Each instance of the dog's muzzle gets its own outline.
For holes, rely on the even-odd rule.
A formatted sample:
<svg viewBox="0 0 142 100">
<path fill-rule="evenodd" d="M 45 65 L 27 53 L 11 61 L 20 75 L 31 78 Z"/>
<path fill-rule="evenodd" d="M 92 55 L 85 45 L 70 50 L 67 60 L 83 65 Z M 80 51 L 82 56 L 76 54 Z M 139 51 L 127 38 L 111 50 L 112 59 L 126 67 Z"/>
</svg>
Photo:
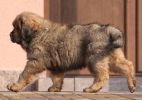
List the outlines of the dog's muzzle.
<svg viewBox="0 0 142 100">
<path fill-rule="evenodd" d="M 14 33 L 12 31 L 10 34 L 10 38 L 13 43 L 17 42 L 16 41 L 14 35 Z"/>
<path fill-rule="evenodd" d="M 11 32 L 10 34 L 10 38 L 13 43 L 21 44 L 22 40 L 21 42 L 21 38 L 15 35 L 14 32 Z"/>
</svg>

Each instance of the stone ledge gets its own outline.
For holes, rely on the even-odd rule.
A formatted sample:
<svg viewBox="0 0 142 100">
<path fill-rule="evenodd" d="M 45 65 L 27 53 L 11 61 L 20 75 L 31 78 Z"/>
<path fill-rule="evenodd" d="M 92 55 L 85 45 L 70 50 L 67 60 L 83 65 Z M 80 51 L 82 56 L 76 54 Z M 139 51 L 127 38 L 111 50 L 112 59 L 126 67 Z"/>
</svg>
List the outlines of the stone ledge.
<svg viewBox="0 0 142 100">
<path fill-rule="evenodd" d="M 37 87 L 38 91 L 47 91 L 48 89 L 52 84 L 52 82 L 50 78 L 41 78 L 38 80 Z M 64 82 L 63 86 L 62 91 L 74 91 L 74 78 L 64 78 Z"/>
<path fill-rule="evenodd" d="M 70 77 L 66 76 L 64 80 L 64 83 L 62 91 L 82 91 L 84 87 L 85 88 L 91 85 L 93 80 L 94 79 L 90 76 L 72 76 Z M 105 87 L 100 91 L 102 92 L 106 92 L 110 91 L 108 92 L 116 91 L 120 92 L 121 91 L 128 91 L 128 88 L 126 79 L 122 77 L 116 76 L 118 77 L 112 76 L 111 76 L 109 81 Z M 48 76 L 47 78 L 46 72 L 43 72 L 43 73 L 39 75 L 39 79 L 34 83 L 23 90 L 24 91 L 47 91 L 48 89 L 52 84 L 51 80 Z M 0 87 L 0 91 L 9 91 L 6 88 L 6 86 L 8 83 L 15 82 L 17 81 L 18 77 L 21 72 L 22 71 L 0 71 L 0 80 L 1 84 Z M 141 92 L 142 90 L 142 77 L 137 77 L 137 86 L 136 90 L 137 92 Z"/>
</svg>

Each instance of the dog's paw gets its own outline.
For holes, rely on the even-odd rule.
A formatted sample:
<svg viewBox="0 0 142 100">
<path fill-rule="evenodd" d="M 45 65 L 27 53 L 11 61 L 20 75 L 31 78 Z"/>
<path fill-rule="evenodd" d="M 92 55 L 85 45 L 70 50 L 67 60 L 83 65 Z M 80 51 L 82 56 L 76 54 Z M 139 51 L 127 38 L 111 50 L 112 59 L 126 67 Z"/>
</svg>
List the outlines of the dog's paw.
<svg viewBox="0 0 142 100">
<path fill-rule="evenodd" d="M 52 86 L 48 88 L 48 92 L 60 92 L 62 90 L 60 88 L 54 87 Z"/>
<path fill-rule="evenodd" d="M 101 90 L 101 88 L 99 89 L 94 89 L 90 87 L 88 88 L 83 89 L 83 92 L 90 93 L 95 93 Z"/>
<path fill-rule="evenodd" d="M 13 84 L 8 84 L 7 87 L 8 90 L 15 92 L 17 92 L 21 90 L 21 87 L 16 83 L 11 83 Z"/>
<path fill-rule="evenodd" d="M 131 93 L 135 92 L 136 88 L 136 81 L 137 80 L 133 79 L 133 85 L 129 86 L 128 86 Z"/>
<path fill-rule="evenodd" d="M 131 93 L 135 92 L 136 88 L 135 86 L 129 86 L 129 89 Z"/>
<path fill-rule="evenodd" d="M 84 91 L 82 92 L 91 93 L 94 91 L 90 88 L 86 88 L 82 90 Z"/>
</svg>

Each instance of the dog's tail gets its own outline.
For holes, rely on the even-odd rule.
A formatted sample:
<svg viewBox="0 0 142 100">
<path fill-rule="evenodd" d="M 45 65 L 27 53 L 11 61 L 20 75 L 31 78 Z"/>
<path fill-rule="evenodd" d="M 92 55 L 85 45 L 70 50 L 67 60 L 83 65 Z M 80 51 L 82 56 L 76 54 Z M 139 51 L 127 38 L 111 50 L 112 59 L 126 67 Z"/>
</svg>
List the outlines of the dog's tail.
<svg viewBox="0 0 142 100">
<path fill-rule="evenodd" d="M 113 27 L 109 26 L 108 25 L 107 31 L 109 32 L 110 38 L 110 44 L 112 48 L 122 48 L 124 45 L 124 37 L 123 33 L 119 30 Z"/>
</svg>

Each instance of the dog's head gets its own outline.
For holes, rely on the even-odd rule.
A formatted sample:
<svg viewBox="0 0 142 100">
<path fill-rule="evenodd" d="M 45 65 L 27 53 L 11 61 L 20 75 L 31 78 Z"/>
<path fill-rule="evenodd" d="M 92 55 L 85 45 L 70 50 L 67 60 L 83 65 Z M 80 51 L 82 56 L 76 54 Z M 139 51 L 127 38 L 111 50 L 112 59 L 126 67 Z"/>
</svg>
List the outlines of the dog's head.
<svg viewBox="0 0 142 100">
<path fill-rule="evenodd" d="M 19 44 L 23 47 L 27 46 L 31 41 L 32 39 L 39 29 L 41 29 L 43 21 L 43 18 L 33 13 L 27 12 L 23 12 L 25 13 L 22 13 L 17 16 L 13 22 L 13 26 L 14 28 L 10 34 L 11 41 L 14 43 L 15 43 Z"/>
</svg>

